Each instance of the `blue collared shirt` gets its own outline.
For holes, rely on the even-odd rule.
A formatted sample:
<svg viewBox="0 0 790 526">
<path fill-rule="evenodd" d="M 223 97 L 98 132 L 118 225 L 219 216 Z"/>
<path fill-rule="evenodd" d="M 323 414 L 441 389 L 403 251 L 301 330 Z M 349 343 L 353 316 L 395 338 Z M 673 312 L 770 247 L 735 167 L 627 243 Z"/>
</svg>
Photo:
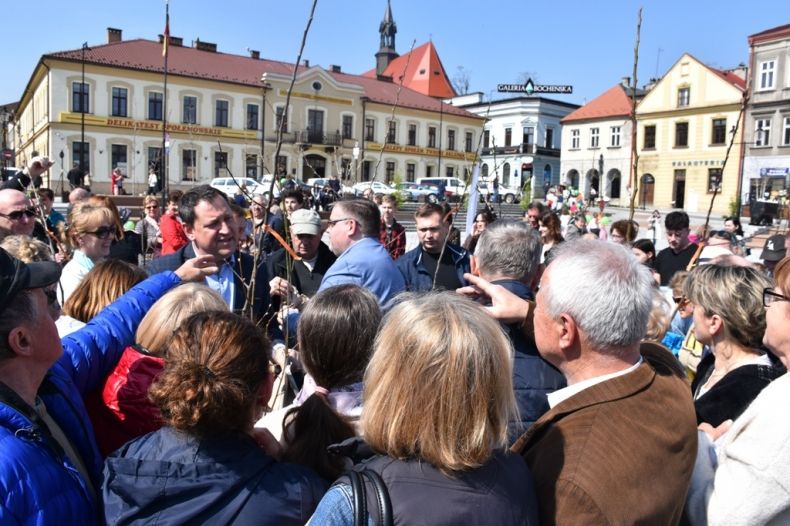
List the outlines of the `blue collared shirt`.
<svg viewBox="0 0 790 526">
<path fill-rule="evenodd" d="M 206 277 L 206 283 L 209 287 L 220 295 L 232 311 L 235 299 L 235 292 L 233 267 L 235 256 L 233 256 L 224 262 L 217 274 L 211 275 Z"/>
</svg>

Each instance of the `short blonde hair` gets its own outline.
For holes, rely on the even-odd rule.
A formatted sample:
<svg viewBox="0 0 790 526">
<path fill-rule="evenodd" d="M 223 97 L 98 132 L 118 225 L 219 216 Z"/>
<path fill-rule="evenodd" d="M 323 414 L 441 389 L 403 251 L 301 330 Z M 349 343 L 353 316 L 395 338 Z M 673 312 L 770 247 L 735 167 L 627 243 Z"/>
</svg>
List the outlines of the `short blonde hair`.
<svg viewBox="0 0 790 526">
<path fill-rule="evenodd" d="M 200 312 L 228 310 L 228 307 L 220 295 L 204 284 L 192 283 L 185 283 L 168 292 L 157 301 L 146 314 L 138 327 L 136 335 L 136 342 L 152 354 L 158 356 L 166 356 L 168 348 L 175 332 L 186 318 Z"/>
<path fill-rule="evenodd" d="M 763 306 L 763 289 L 771 286 L 770 281 L 755 269 L 748 267 L 713 265 L 696 266 L 689 274 L 684 286 L 685 296 L 696 305 L 704 309 L 707 316 L 718 315 L 723 321 L 726 334 L 742 346 L 756 350 L 760 348 L 766 325 L 765 310 Z"/>
<path fill-rule="evenodd" d="M 101 225 L 106 224 L 117 228 L 116 221 L 112 211 L 108 207 L 93 204 L 83 201 L 75 204 L 68 215 L 67 228 L 65 232 L 64 241 L 72 249 L 79 248 L 78 236 L 93 231 Z"/>
<path fill-rule="evenodd" d="M 151 195 L 147 195 L 144 199 L 143 202 L 143 206 L 144 208 L 150 205 L 154 205 L 158 207 L 160 206 L 159 198 L 155 196 Z"/>
<path fill-rule="evenodd" d="M 363 436 L 373 449 L 398 459 L 416 458 L 424 460 L 446 473 L 478 467 L 489 459 L 494 449 L 507 446 L 507 422 L 517 414 L 512 384 L 512 349 L 499 324 L 474 303 L 453 293 L 406 294 L 385 318 L 376 340 L 374 353 L 365 375 L 364 406 L 361 422 Z"/>
<path fill-rule="evenodd" d="M 51 249 L 44 243 L 34 238 L 24 235 L 11 235 L 6 237 L 0 242 L 0 246 L 13 256 L 26 263 L 45 261 L 53 261 Z"/>
</svg>

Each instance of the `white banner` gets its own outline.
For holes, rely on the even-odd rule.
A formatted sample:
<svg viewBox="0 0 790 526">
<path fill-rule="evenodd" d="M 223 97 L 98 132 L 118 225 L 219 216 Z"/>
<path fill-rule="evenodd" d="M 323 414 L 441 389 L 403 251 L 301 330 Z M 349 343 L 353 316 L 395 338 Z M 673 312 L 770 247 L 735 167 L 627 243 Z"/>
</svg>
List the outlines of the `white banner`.
<svg viewBox="0 0 790 526">
<path fill-rule="evenodd" d="M 467 194 L 468 204 L 465 229 L 465 237 L 471 235 L 474 221 L 477 214 L 477 210 L 479 199 L 478 188 L 478 184 L 480 173 L 480 162 L 478 162 L 473 169 L 472 179 L 470 183 L 471 187 Z"/>
</svg>

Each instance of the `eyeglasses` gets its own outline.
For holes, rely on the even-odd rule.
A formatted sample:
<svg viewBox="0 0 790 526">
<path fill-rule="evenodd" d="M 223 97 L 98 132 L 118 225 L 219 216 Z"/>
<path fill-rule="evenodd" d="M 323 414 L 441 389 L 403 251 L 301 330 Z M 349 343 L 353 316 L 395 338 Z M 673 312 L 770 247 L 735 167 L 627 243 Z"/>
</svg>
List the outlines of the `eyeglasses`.
<svg viewBox="0 0 790 526">
<path fill-rule="evenodd" d="M 157 209 L 159 207 L 155 205 L 151 205 L 153 206 L 147 206 L 146 205 L 145 210 Z"/>
<path fill-rule="evenodd" d="M 24 209 L 11 212 L 7 214 L 3 213 L 0 213 L 0 217 L 1 216 L 13 221 L 17 221 L 21 219 L 24 214 L 29 218 L 34 218 L 37 214 L 35 207 L 29 207 Z"/>
<path fill-rule="evenodd" d="M 96 231 L 90 232 L 86 232 L 86 234 L 90 234 L 95 236 L 100 239 L 104 240 L 111 236 L 115 237 L 116 231 L 115 227 L 109 226 L 103 226 L 96 229 Z"/>
<path fill-rule="evenodd" d="M 686 297 L 680 296 L 682 297 L 673 297 L 673 299 L 674 303 L 678 305 L 684 304 L 689 301 L 688 300 Z"/>
<path fill-rule="evenodd" d="M 765 288 L 763 291 L 763 306 L 768 307 L 773 303 L 777 301 L 790 301 L 790 297 L 778 293 L 772 288 Z"/>
<path fill-rule="evenodd" d="M 44 293 L 46 296 L 48 301 L 48 305 L 54 305 L 58 303 L 57 293 L 56 290 L 52 289 L 44 289 Z"/>
<path fill-rule="evenodd" d="M 341 218 L 343 219 L 329 220 L 327 223 L 329 228 L 333 227 L 335 224 L 346 221 L 357 221 L 353 218 Z"/>
</svg>

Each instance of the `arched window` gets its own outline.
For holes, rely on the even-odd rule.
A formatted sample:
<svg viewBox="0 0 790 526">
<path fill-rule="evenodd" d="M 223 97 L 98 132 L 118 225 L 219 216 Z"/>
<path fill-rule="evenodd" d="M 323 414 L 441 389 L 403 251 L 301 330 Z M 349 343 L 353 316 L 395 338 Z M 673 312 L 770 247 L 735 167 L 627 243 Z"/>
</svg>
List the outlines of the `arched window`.
<svg viewBox="0 0 790 526">
<path fill-rule="evenodd" d="M 509 163 L 505 163 L 503 167 L 502 185 L 507 186 L 511 185 L 510 184 L 511 167 Z"/>
</svg>

